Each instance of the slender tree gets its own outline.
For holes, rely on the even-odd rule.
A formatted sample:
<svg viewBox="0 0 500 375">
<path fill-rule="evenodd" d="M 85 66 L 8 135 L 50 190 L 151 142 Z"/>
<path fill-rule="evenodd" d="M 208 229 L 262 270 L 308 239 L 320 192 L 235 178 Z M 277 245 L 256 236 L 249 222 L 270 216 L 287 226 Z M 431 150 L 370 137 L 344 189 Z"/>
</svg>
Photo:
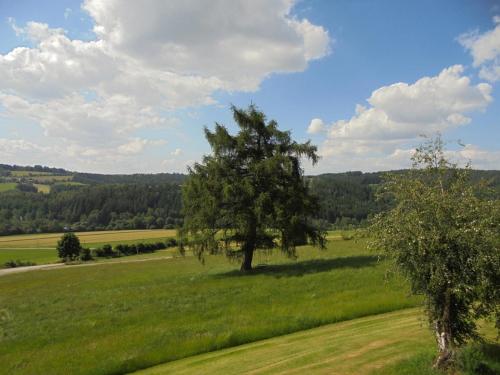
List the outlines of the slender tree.
<svg viewBox="0 0 500 375">
<path fill-rule="evenodd" d="M 423 295 L 430 324 L 434 330 L 439 352 L 435 367 L 447 367 L 453 360 L 455 350 L 467 340 L 477 337 L 476 320 L 494 312 L 498 318 L 500 295 L 498 285 L 500 277 L 499 225 L 500 221 L 499 200 L 489 199 L 485 185 L 471 183 L 469 166 L 461 168 L 445 159 L 442 139 L 438 136 L 419 147 L 412 158 L 414 165 L 408 173 L 389 175 L 384 183 L 382 193 L 394 201 L 394 208 L 375 217 L 371 229 L 374 239 L 372 247 L 385 250 L 396 266 L 409 280 L 413 293 Z"/>
<path fill-rule="evenodd" d="M 280 131 L 275 121 L 267 122 L 264 114 L 252 105 L 245 110 L 232 107 L 233 117 L 240 129 L 237 135 L 231 135 L 223 125 L 217 124 L 213 132 L 205 128 L 205 136 L 212 149 L 212 154 L 204 157 L 202 163 L 196 163 L 189 171 L 189 178 L 183 186 L 183 203 L 184 223 L 180 233 L 182 250 L 187 243 L 201 260 L 206 252 L 213 254 L 223 252 L 229 257 L 241 259 L 241 271 L 248 271 L 252 269 L 253 254 L 256 249 L 269 249 L 278 247 L 289 256 L 295 256 L 295 247 L 306 242 L 323 247 L 325 242 L 325 234 L 309 217 L 319 209 L 317 199 L 310 194 L 301 169 L 301 159 L 306 158 L 314 163 L 318 161 L 317 148 L 308 142 L 300 144 L 292 140 L 290 131 Z"/>
</svg>

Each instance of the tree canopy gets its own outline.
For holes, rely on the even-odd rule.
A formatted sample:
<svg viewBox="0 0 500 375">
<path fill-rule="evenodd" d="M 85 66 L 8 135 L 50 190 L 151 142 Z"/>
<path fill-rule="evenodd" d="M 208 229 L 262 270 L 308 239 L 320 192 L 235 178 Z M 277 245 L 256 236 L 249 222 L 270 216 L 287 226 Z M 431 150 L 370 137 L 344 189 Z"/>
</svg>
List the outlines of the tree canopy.
<svg viewBox="0 0 500 375">
<path fill-rule="evenodd" d="M 74 260 L 78 258 L 82 249 L 79 239 L 74 233 L 70 232 L 64 234 L 58 242 L 57 247 L 58 254 L 61 259 L 68 260 Z"/>
<path fill-rule="evenodd" d="M 304 180 L 301 159 L 309 159 L 314 163 L 318 162 L 317 148 L 309 142 L 299 143 L 293 141 L 289 131 L 280 131 L 275 121 L 267 121 L 265 115 L 252 104 L 247 110 L 232 107 L 233 117 L 240 130 L 237 135 L 231 135 L 225 126 L 216 123 L 214 132 L 205 128 L 205 136 L 212 149 L 212 154 L 205 156 L 201 163 L 195 163 L 189 171 L 189 176 L 183 187 L 183 202 L 184 224 L 180 232 L 183 244 L 188 244 L 201 260 L 206 252 L 213 253 L 223 252 L 230 258 L 242 259 L 241 271 L 251 270 L 253 254 L 256 249 L 270 249 L 278 247 L 289 256 L 295 256 L 295 246 L 309 242 L 315 245 L 324 246 L 325 234 L 310 217 L 318 210 L 318 199 L 310 194 L 308 186 Z"/>
<path fill-rule="evenodd" d="M 476 320 L 495 312 L 498 318 L 500 295 L 498 285 L 500 278 L 499 224 L 500 220 L 499 200 L 491 199 L 485 185 L 471 182 L 470 167 L 460 168 L 446 159 L 441 138 L 437 137 L 419 147 L 412 158 L 414 163 L 412 170 L 406 173 L 389 175 L 384 183 L 382 194 L 394 201 L 394 208 L 376 216 L 371 227 L 374 238 L 372 246 L 377 249 L 383 249 L 393 259 L 396 266 L 409 280 L 413 293 L 424 295 L 429 321 L 434 330 L 440 353 L 436 362 L 437 367 L 447 366 L 453 358 L 456 348 L 469 339 L 477 337 Z"/>
</svg>

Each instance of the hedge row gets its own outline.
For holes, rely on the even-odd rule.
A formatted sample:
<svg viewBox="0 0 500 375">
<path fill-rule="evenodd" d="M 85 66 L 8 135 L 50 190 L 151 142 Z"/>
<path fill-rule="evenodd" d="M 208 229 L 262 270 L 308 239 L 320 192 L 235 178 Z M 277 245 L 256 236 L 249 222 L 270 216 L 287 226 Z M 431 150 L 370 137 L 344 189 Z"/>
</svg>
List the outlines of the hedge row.
<svg viewBox="0 0 500 375">
<path fill-rule="evenodd" d="M 128 244 L 118 244 L 113 247 L 108 244 L 96 249 L 92 249 L 90 256 L 93 257 L 118 257 L 125 256 L 148 253 L 167 248 L 177 246 L 177 241 L 173 238 L 167 238 L 165 242 L 148 243 Z"/>
</svg>

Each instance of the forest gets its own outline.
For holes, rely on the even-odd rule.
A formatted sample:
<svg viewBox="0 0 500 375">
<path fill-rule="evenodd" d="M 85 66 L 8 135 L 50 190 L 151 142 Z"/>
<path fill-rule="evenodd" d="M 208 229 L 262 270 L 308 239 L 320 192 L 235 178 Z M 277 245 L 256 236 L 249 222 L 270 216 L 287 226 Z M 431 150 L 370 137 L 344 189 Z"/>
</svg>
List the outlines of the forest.
<svg viewBox="0 0 500 375">
<path fill-rule="evenodd" d="M 61 168 L 11 166 L 2 164 L 0 168 L 0 185 L 12 183 L 14 188 L 0 193 L 0 235 L 47 232 L 134 229 L 146 229 L 175 228 L 182 224 L 182 212 L 181 185 L 187 175 L 166 173 L 156 174 L 110 175 L 69 172 Z M 312 193 L 319 198 L 320 209 L 315 218 L 323 221 L 332 229 L 345 229 L 364 225 L 369 217 L 389 207 L 391 202 L 376 199 L 376 191 L 382 180 L 383 172 L 366 173 L 356 171 L 341 173 L 332 173 L 315 176 L 308 176 L 306 180 Z M 492 193 L 500 197 L 500 171 L 473 171 L 473 180 L 484 179 L 492 188 Z M 71 181 L 48 181 L 51 190 L 47 193 L 38 192 L 30 180 L 42 177 L 46 180 L 50 177 L 69 177 Z"/>
</svg>

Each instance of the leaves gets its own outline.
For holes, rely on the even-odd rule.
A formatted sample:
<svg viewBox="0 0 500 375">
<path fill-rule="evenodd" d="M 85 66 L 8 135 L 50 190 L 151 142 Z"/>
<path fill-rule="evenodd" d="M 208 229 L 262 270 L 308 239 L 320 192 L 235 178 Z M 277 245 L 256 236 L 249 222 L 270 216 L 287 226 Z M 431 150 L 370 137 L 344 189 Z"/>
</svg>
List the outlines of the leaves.
<svg viewBox="0 0 500 375">
<path fill-rule="evenodd" d="M 307 239 L 320 246 L 324 245 L 324 234 L 309 217 L 318 210 L 318 199 L 311 195 L 303 177 L 303 171 L 300 165 L 301 158 L 310 159 L 314 164 L 318 159 L 316 147 L 307 142 L 300 144 L 292 140 L 290 132 L 278 130 L 278 124 L 274 121 L 266 122 L 266 116 L 253 105 L 245 110 L 232 107 L 233 116 L 240 129 L 237 135 L 231 135 L 223 125 L 216 124 L 214 131 L 205 128 L 206 138 L 212 148 L 212 154 L 205 156 L 202 163 L 197 163 L 191 168 L 187 182 L 183 186 L 184 218 L 183 234 L 185 244 L 187 241 L 201 259 L 205 252 L 216 253 L 223 251 L 230 257 L 242 255 L 244 249 L 265 249 L 279 247 L 286 254 L 294 256 L 296 246 L 304 243 Z"/>
<path fill-rule="evenodd" d="M 455 346 L 461 344 L 468 338 L 476 336 L 475 319 L 487 315 L 498 308 L 500 271 L 499 229 L 500 217 L 499 200 L 488 199 L 484 183 L 471 183 L 470 166 L 461 168 L 445 159 L 442 139 L 438 137 L 429 141 L 417 149 L 413 157 L 414 166 L 407 174 L 387 175 L 380 195 L 394 201 L 396 206 L 390 211 L 377 215 L 372 222 L 371 231 L 374 239 L 370 247 L 384 250 L 393 260 L 395 265 L 410 281 L 413 293 L 425 295 L 430 322 L 442 321 L 446 308 L 451 308 L 451 330 Z M 451 307 L 446 305 L 446 293 L 450 293 Z"/>
</svg>

